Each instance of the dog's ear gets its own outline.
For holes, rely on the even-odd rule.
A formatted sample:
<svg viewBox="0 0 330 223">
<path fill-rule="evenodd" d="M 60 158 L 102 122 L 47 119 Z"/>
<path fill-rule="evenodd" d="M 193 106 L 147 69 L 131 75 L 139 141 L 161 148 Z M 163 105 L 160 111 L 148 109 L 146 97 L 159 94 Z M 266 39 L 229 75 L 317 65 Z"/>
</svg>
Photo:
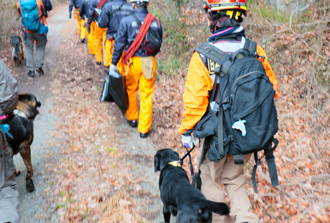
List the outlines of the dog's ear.
<svg viewBox="0 0 330 223">
<path fill-rule="evenodd" d="M 21 101 L 25 101 L 29 99 L 30 95 L 31 94 L 19 94 L 18 96 L 18 100 Z"/>
<path fill-rule="evenodd" d="M 154 166 L 155 172 L 160 171 L 160 167 L 161 155 L 157 152 L 155 156 L 154 157 Z"/>
</svg>

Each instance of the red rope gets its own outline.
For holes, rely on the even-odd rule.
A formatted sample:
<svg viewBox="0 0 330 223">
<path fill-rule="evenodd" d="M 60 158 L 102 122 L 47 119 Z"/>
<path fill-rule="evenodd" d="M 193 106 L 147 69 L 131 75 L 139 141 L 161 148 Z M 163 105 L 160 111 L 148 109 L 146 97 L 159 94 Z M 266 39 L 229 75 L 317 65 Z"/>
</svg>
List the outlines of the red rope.
<svg viewBox="0 0 330 223">
<path fill-rule="evenodd" d="M 102 0 L 98 3 L 97 8 L 101 8 L 103 5 L 107 0 Z M 94 14 L 94 20 L 97 16 L 96 12 L 95 11 Z"/>
<path fill-rule="evenodd" d="M 103 6 L 103 5 L 107 0 L 102 0 L 98 3 L 97 8 L 99 8 Z"/>
<path fill-rule="evenodd" d="M 137 35 L 135 39 L 131 45 L 127 50 L 124 55 L 124 63 L 127 63 L 134 54 L 139 48 L 140 47 L 145 36 L 151 24 L 156 18 L 155 16 L 150 13 L 148 13 Z"/>
</svg>

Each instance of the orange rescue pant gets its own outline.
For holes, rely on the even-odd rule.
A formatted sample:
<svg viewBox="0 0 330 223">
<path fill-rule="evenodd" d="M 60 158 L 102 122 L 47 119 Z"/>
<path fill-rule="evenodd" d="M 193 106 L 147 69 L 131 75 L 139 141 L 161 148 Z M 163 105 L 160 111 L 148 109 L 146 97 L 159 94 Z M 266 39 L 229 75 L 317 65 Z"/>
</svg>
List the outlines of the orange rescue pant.
<svg viewBox="0 0 330 223">
<path fill-rule="evenodd" d="M 78 23 L 79 36 L 80 34 L 81 36 L 81 19 L 79 15 L 79 7 L 78 9 L 77 7 L 75 12 Z"/>
<path fill-rule="evenodd" d="M 85 20 L 83 19 L 81 19 L 80 22 L 81 27 L 80 31 L 81 29 L 80 34 L 80 39 L 86 39 L 87 31 L 87 25 L 86 23 L 84 28 L 84 26 Z"/>
<path fill-rule="evenodd" d="M 107 54 L 107 58 L 108 58 L 109 65 L 111 65 L 112 61 L 112 56 L 114 44 L 114 40 L 112 39 L 107 39 L 106 42 L 106 47 L 105 54 Z M 105 56 L 104 58 L 106 58 Z M 122 72 L 121 74 L 123 74 Z"/>
<path fill-rule="evenodd" d="M 95 53 L 95 47 L 94 43 L 95 39 L 94 41 L 95 29 L 96 24 L 93 20 L 90 27 L 90 33 L 86 35 L 88 35 L 88 45 L 90 53 L 90 54 L 94 55 Z"/>
<path fill-rule="evenodd" d="M 110 66 L 109 61 L 109 54 L 106 49 L 106 29 L 104 29 L 103 36 L 103 52 L 104 66 Z"/>
<path fill-rule="evenodd" d="M 132 61 L 129 67 L 129 75 L 126 79 L 126 83 L 127 91 L 129 99 L 129 106 L 126 112 L 126 116 L 128 120 L 134 120 L 139 119 L 138 127 L 139 133 L 145 133 L 149 132 L 152 122 L 152 95 L 153 95 L 156 76 L 156 71 L 157 67 L 156 60 L 154 56 L 152 57 L 153 63 L 153 79 L 146 79 L 143 74 L 142 70 L 142 66 L 140 57 L 133 56 L 135 57 L 131 57 Z M 137 93 L 138 89 L 140 96 L 140 112 L 138 115 L 138 108 Z"/>
<path fill-rule="evenodd" d="M 94 39 L 95 51 L 95 58 L 96 62 L 102 62 L 102 48 L 104 40 L 104 34 L 106 31 L 102 28 L 98 27 L 100 26 L 95 25 Z"/>
</svg>

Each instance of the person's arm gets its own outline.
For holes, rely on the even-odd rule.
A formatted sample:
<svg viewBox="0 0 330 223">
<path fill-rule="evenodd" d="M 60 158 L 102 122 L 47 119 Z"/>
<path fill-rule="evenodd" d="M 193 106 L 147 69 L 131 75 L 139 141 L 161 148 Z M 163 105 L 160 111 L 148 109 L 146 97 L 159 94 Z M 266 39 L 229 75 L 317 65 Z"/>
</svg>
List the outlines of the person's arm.
<svg viewBox="0 0 330 223">
<path fill-rule="evenodd" d="M 84 0 L 83 0 L 79 9 L 79 16 L 83 19 L 84 12 L 85 2 Z"/>
<path fill-rule="evenodd" d="M 69 14 L 71 15 L 74 3 L 75 3 L 75 0 L 70 0 L 69 7 Z M 71 19 L 71 16 L 70 17 Z"/>
<path fill-rule="evenodd" d="M 50 0 L 43 0 L 43 3 L 46 11 L 51 11 L 53 8 L 53 6 Z"/>
<path fill-rule="evenodd" d="M 263 48 L 258 45 L 257 46 L 257 52 L 259 56 L 263 56 L 265 59 L 264 58 L 263 62 L 261 58 L 259 59 L 262 63 L 266 71 L 266 73 L 270 80 L 273 85 L 273 87 L 276 92 L 274 97 L 275 99 L 278 95 L 277 87 L 278 83 L 277 79 L 274 73 L 270 64 L 269 63 L 268 58 Z"/>
<path fill-rule="evenodd" d="M 88 15 L 86 15 L 88 18 L 88 25 L 90 26 L 92 22 L 94 19 L 94 12 L 95 14 L 94 10 L 95 6 L 94 8 L 95 0 L 90 5 L 90 6 L 88 10 Z"/>
<path fill-rule="evenodd" d="M 20 17 L 21 17 L 21 15 L 22 11 L 21 13 L 20 3 L 19 2 L 21 1 L 18 1 L 17 4 L 17 10 Z"/>
<path fill-rule="evenodd" d="M 109 14 L 111 7 L 110 5 L 107 5 L 103 7 L 103 10 L 102 10 L 98 20 L 98 26 L 102 28 L 108 28 L 109 24 L 109 18 L 111 14 L 110 12 Z"/>
<path fill-rule="evenodd" d="M 127 25 L 124 21 L 126 20 L 122 19 L 119 26 L 116 36 L 112 57 L 112 64 L 116 66 L 119 61 L 123 51 L 127 43 Z"/>
<path fill-rule="evenodd" d="M 179 134 L 191 134 L 191 131 L 200 120 L 203 116 L 207 110 L 209 102 L 209 93 L 213 88 L 213 81 L 210 76 L 208 71 L 200 57 L 196 51 L 192 57 L 189 68 L 186 80 L 185 91 L 183 95 L 184 106 L 185 110 L 183 114 L 184 118 L 179 129 Z"/>
</svg>

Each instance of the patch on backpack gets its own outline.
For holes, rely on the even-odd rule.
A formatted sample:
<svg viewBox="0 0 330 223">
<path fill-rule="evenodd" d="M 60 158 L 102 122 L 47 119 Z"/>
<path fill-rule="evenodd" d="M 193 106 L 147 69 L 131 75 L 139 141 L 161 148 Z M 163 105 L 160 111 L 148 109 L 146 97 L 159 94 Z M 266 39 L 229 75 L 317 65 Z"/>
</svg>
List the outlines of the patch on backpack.
<svg viewBox="0 0 330 223">
<path fill-rule="evenodd" d="M 210 74 L 214 74 L 215 68 L 219 67 L 219 64 L 218 64 L 214 61 L 209 58 L 207 58 L 207 69 L 208 69 Z"/>
</svg>

